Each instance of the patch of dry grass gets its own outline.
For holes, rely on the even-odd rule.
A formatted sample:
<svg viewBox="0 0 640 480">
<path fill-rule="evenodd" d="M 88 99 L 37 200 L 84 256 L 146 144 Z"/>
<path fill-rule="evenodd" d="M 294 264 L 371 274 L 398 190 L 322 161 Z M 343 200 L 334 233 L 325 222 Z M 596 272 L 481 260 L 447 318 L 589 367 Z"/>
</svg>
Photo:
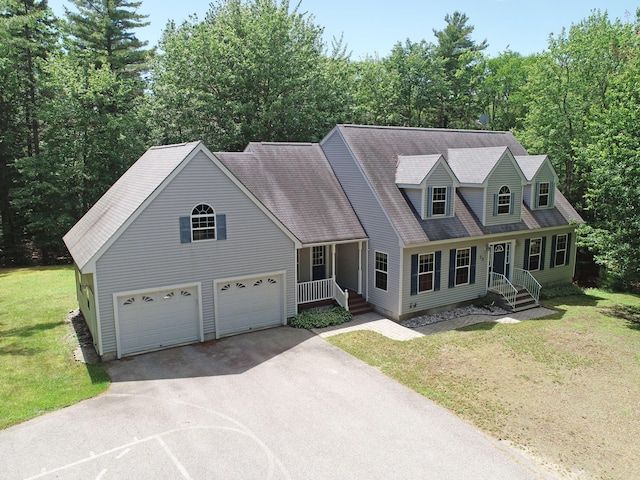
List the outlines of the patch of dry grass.
<svg viewBox="0 0 640 480">
<path fill-rule="evenodd" d="M 585 296 L 565 297 L 545 302 L 545 306 L 556 309 L 558 313 L 547 318 L 514 324 L 481 324 L 405 342 L 393 341 L 375 333 L 362 331 L 331 337 L 333 343 L 457 414 L 495 437 L 523 447 L 545 461 L 560 466 L 565 475 L 591 478 L 640 479 L 640 436 L 640 297 L 632 295 L 614 294 L 593 290 Z"/>
</svg>

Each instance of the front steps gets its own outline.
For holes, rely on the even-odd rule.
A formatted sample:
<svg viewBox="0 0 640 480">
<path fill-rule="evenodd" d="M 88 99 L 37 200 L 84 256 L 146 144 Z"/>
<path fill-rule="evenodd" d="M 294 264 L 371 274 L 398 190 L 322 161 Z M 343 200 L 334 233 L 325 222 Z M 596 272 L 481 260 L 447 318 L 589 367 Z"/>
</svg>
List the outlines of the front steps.
<svg viewBox="0 0 640 480">
<path fill-rule="evenodd" d="M 361 314 L 372 312 L 373 308 L 362 296 L 355 292 L 349 290 L 349 296 L 348 300 L 349 308 L 349 312 L 354 316 Z"/>
<path fill-rule="evenodd" d="M 491 294 L 496 300 L 500 307 L 512 312 L 517 312 L 538 307 L 539 305 L 536 301 L 524 287 L 516 285 L 514 286 L 518 291 L 515 302 L 515 306 L 512 307 L 505 299 L 502 295 L 496 292 L 490 292 Z"/>
</svg>

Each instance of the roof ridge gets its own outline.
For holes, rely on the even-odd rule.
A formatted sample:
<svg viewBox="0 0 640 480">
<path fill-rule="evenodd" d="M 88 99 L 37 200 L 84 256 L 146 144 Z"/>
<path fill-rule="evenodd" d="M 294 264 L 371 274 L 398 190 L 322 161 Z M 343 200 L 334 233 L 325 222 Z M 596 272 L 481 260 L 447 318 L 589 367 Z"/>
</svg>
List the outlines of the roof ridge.
<svg viewBox="0 0 640 480">
<path fill-rule="evenodd" d="M 353 128 L 378 129 L 395 130 L 409 130 L 422 131 L 441 132 L 464 133 L 473 133 L 496 134 L 513 134 L 509 131 L 477 130 L 478 129 L 457 129 L 443 128 L 421 127 L 394 126 L 372 125 L 346 124 L 339 124 L 338 127 Z"/>
</svg>

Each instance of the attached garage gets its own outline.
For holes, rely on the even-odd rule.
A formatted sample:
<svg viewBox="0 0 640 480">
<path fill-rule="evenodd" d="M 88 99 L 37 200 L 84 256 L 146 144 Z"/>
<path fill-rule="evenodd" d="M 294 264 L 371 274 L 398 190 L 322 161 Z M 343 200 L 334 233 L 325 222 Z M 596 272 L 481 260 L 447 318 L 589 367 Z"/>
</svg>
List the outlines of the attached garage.
<svg viewBox="0 0 640 480">
<path fill-rule="evenodd" d="M 198 285 L 182 286 L 114 295 L 114 310 L 116 314 L 116 329 L 118 352 L 118 357 L 129 355 L 176 345 L 189 343 L 203 340 L 200 292 Z"/>
<path fill-rule="evenodd" d="M 216 338 L 227 335 L 280 325 L 286 324 L 285 307 L 285 278 L 284 271 L 252 277 L 246 277 L 214 281 L 214 300 L 216 324 Z"/>
</svg>

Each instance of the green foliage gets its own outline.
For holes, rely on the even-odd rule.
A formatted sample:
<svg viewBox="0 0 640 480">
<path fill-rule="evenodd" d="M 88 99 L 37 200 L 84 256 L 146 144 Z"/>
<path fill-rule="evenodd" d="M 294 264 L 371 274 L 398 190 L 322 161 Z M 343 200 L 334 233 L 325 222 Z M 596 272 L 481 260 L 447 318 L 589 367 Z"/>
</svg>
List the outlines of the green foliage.
<svg viewBox="0 0 640 480">
<path fill-rule="evenodd" d="M 224 0 L 213 3 L 204 21 L 193 19 L 178 26 L 169 24 L 160 43 L 161 54 L 156 59 L 152 79 L 150 103 L 155 137 L 162 143 L 201 139 L 213 150 L 242 150 L 249 141 L 304 141 L 319 140 L 335 123 L 342 109 L 340 88 L 346 83 L 339 58 L 326 57 L 321 28 L 314 24 L 311 17 L 294 9 L 289 13 L 289 1 L 265 0 Z"/>
<path fill-rule="evenodd" d="M 561 284 L 545 287 L 541 289 L 540 294 L 540 300 L 547 300 L 556 298 L 561 297 L 566 297 L 576 295 L 585 295 L 585 290 L 577 285 L 572 283 L 568 283 L 564 284 Z"/>
<path fill-rule="evenodd" d="M 67 406 L 105 391 L 109 384 L 109 378 L 102 365 L 87 366 L 74 360 L 73 351 L 77 343 L 71 340 L 73 330 L 65 318 L 76 306 L 74 268 L 66 266 L 23 269 L 0 269 L 0 318 L 0 386 L 0 429 L 53 410 Z"/>
<path fill-rule="evenodd" d="M 311 329 L 316 328 L 321 328 L 340 324 L 351 321 L 352 315 L 342 307 L 335 307 L 330 309 L 323 309 L 319 308 L 306 310 L 298 314 L 289 321 L 289 325 L 295 328 Z"/>
</svg>

